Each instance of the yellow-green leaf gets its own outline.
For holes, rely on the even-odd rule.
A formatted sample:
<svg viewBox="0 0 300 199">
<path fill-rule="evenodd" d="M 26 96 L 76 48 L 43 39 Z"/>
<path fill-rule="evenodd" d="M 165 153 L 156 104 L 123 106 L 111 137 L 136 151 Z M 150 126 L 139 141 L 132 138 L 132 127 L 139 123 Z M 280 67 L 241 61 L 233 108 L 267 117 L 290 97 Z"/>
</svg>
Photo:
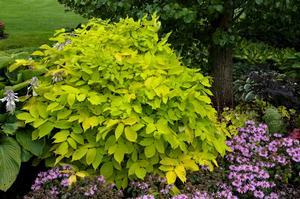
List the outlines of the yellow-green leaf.
<svg viewBox="0 0 300 199">
<path fill-rule="evenodd" d="M 72 107 L 75 101 L 75 94 L 71 93 L 68 95 L 67 101 L 70 107 Z"/>
<path fill-rule="evenodd" d="M 92 164 L 93 160 L 94 161 L 96 154 L 97 150 L 96 152 L 96 148 L 90 148 L 92 149 L 88 149 L 86 156 L 86 161 L 88 165 Z"/>
<path fill-rule="evenodd" d="M 119 123 L 115 131 L 115 136 L 117 141 L 122 134 L 123 134 L 124 128 L 124 124 L 123 123 Z"/>
<path fill-rule="evenodd" d="M 186 180 L 186 172 L 184 166 L 181 164 L 175 167 L 175 172 L 176 174 L 182 182 L 185 182 Z"/>
<path fill-rule="evenodd" d="M 57 149 L 56 148 L 55 153 L 63 156 L 64 155 L 68 152 L 68 143 L 66 142 L 62 142 L 64 143 L 61 143 Z"/>
<path fill-rule="evenodd" d="M 144 152 L 146 157 L 149 158 L 153 157 L 155 155 L 156 151 L 155 146 L 154 145 L 150 145 L 150 146 L 145 147 Z"/>
<path fill-rule="evenodd" d="M 77 149 L 77 144 L 74 140 L 73 138 L 69 137 L 67 140 L 67 141 L 69 144 L 73 149 Z"/>
<path fill-rule="evenodd" d="M 53 123 L 49 122 L 47 122 L 43 124 L 39 127 L 39 133 L 38 133 L 40 138 L 45 137 L 43 136 L 49 135 L 51 131 L 52 131 L 54 127 Z"/>
<path fill-rule="evenodd" d="M 61 131 L 56 133 L 53 137 L 55 139 L 54 142 L 54 143 L 58 143 L 66 141 L 69 135 L 70 134 L 68 130 L 63 130 Z"/>
<path fill-rule="evenodd" d="M 174 184 L 176 180 L 176 173 L 173 171 L 169 171 L 166 173 L 167 183 L 170 184 Z"/>
<path fill-rule="evenodd" d="M 72 157 L 72 161 L 80 160 L 85 154 L 86 156 L 87 150 L 88 152 L 88 148 L 83 148 L 83 147 L 78 149 L 73 153 Z"/>
<path fill-rule="evenodd" d="M 132 142 L 136 142 L 137 138 L 137 132 L 135 131 L 130 127 L 126 127 L 125 130 L 125 137 L 126 137 L 128 141 Z"/>
</svg>

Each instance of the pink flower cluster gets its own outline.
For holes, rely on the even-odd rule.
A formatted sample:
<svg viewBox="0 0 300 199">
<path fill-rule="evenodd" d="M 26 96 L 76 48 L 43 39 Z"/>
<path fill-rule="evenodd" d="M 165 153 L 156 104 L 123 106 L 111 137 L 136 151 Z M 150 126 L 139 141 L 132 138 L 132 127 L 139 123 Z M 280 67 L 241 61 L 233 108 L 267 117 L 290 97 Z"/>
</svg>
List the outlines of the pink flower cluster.
<svg viewBox="0 0 300 199">
<path fill-rule="evenodd" d="M 226 144 L 231 147 L 232 153 L 227 155 L 226 157 L 230 164 L 229 169 L 228 179 L 234 191 L 241 195 L 245 194 L 255 198 L 277 199 L 280 196 L 272 192 L 272 188 L 276 186 L 275 176 L 271 176 L 270 173 L 274 173 L 273 171 L 277 169 L 284 170 L 283 168 L 287 168 L 291 171 L 291 165 L 300 162 L 300 147 L 299 140 L 293 139 L 289 137 L 284 138 L 279 134 L 270 135 L 267 130 L 267 126 L 263 124 L 256 126 L 254 122 L 248 120 L 245 127 L 239 129 L 239 134 Z"/>
</svg>

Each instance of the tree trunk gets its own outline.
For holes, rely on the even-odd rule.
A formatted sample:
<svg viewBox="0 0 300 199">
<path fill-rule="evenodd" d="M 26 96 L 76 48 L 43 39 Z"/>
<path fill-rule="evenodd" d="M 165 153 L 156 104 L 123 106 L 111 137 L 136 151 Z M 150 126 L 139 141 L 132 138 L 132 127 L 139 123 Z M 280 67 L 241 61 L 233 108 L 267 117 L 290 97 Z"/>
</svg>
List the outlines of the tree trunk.
<svg viewBox="0 0 300 199">
<path fill-rule="evenodd" d="M 209 49 L 209 63 L 212 70 L 212 74 L 214 78 L 213 87 L 214 98 L 213 102 L 219 112 L 225 107 L 233 107 L 233 101 L 232 78 L 232 59 L 233 55 L 232 49 L 232 45 L 225 44 L 225 46 L 221 46 L 215 43 L 211 37 L 211 42 Z M 233 11 L 233 4 L 232 0 L 226 0 L 224 3 L 224 10 L 222 14 L 212 23 L 213 30 L 214 30 L 212 35 L 218 30 L 226 33 L 232 25 Z"/>
<path fill-rule="evenodd" d="M 225 107 L 231 107 L 233 106 L 233 102 L 232 79 L 232 48 L 230 47 L 223 47 L 216 45 L 212 45 L 209 50 L 209 56 L 212 69 L 212 74 L 214 78 L 213 86 L 214 100 L 214 104 L 218 111 L 223 111 L 221 110 Z"/>
</svg>

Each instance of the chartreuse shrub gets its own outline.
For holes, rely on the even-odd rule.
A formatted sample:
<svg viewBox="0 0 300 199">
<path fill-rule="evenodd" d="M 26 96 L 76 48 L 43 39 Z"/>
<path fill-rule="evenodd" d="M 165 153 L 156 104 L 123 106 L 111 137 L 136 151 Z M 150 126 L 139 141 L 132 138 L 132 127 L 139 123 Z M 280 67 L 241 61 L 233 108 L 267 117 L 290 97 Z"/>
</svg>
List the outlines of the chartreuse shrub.
<svg viewBox="0 0 300 199">
<path fill-rule="evenodd" d="M 166 175 L 168 183 L 174 183 L 177 177 L 182 181 L 186 181 L 186 171 L 190 170 L 195 171 L 199 169 L 198 165 L 207 165 L 212 168 L 213 164 L 217 165 L 216 158 L 219 154 L 224 155 L 228 148 L 225 143 L 226 133 L 221 130 L 217 122 L 215 109 L 211 105 L 210 95 L 211 95 L 209 78 L 204 76 L 196 70 L 185 68 L 167 42 L 168 35 L 160 39 L 157 32 L 161 26 L 154 15 L 151 20 L 144 18 L 138 22 L 128 18 L 115 23 L 94 19 L 71 34 L 60 31 L 52 40 L 59 42 L 54 47 L 44 46 L 33 54 L 40 56 L 40 61 L 31 64 L 38 68 L 43 67 L 48 70 L 44 77 L 40 78 L 39 85 L 35 90 L 38 95 L 28 100 L 23 112 L 17 115 L 18 119 L 22 120 L 36 128 L 32 135 L 33 139 L 38 140 L 47 137 L 52 143 L 52 149 L 45 156 L 55 164 L 62 162 L 79 165 L 97 170 L 108 179 L 115 181 L 118 186 L 126 186 L 129 178 L 138 178 L 143 179 L 148 173 L 161 173 Z M 12 70 L 25 63 L 12 65 Z"/>
</svg>

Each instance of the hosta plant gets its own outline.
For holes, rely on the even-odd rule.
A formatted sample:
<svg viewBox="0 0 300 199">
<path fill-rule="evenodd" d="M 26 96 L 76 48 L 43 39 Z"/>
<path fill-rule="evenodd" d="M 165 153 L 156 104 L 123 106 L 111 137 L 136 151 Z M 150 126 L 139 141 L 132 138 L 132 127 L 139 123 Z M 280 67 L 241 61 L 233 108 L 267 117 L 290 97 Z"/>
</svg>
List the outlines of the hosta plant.
<svg viewBox="0 0 300 199">
<path fill-rule="evenodd" d="M 168 183 L 174 183 L 177 177 L 184 182 L 186 178 L 186 170 L 199 170 L 198 165 L 207 165 L 211 168 L 217 164 L 216 158 L 219 154 L 224 155 L 227 149 L 225 142 L 226 134 L 217 124 L 216 112 L 211 103 L 210 80 L 194 69 L 189 69 L 183 66 L 167 42 L 168 35 L 159 39 L 158 32 L 160 24 L 154 15 L 151 20 L 146 17 L 139 21 L 128 18 L 122 19 L 117 23 L 95 19 L 71 33 L 58 32 L 52 40 L 59 42 L 53 47 L 45 45 L 33 55 L 40 55 L 40 60 L 31 64 L 33 67 L 47 69 L 45 76 L 40 78 L 40 84 L 35 90 L 37 96 L 29 99 L 24 107 L 23 112 L 17 115 L 18 119 L 30 124 L 36 129 L 32 135 L 33 139 L 39 140 L 45 137 L 53 144 L 46 156 L 49 162 L 56 164 L 66 162 L 97 170 L 109 180 L 115 181 L 118 186 L 126 186 L 129 178 L 138 178 L 142 179 L 149 173 L 158 173 L 166 175 Z M 21 63 L 13 65 L 12 70 L 25 64 Z"/>
<path fill-rule="evenodd" d="M 26 162 L 33 156 L 41 156 L 45 143 L 43 139 L 36 141 L 32 141 L 31 136 L 32 128 L 25 127 L 21 122 L 17 120 L 15 114 L 18 113 L 22 105 L 22 101 L 26 98 L 30 97 L 32 93 L 31 92 L 30 87 L 34 80 L 33 76 L 39 74 L 41 71 L 22 70 L 24 69 L 15 70 L 12 74 L 7 70 L 8 64 L 11 60 L 8 62 L 1 62 L 1 54 L 0 57 L 0 191 L 7 191 L 14 182 L 17 177 L 22 162 Z M 26 56 L 26 53 L 20 53 L 6 57 L 11 59 Z"/>
</svg>

